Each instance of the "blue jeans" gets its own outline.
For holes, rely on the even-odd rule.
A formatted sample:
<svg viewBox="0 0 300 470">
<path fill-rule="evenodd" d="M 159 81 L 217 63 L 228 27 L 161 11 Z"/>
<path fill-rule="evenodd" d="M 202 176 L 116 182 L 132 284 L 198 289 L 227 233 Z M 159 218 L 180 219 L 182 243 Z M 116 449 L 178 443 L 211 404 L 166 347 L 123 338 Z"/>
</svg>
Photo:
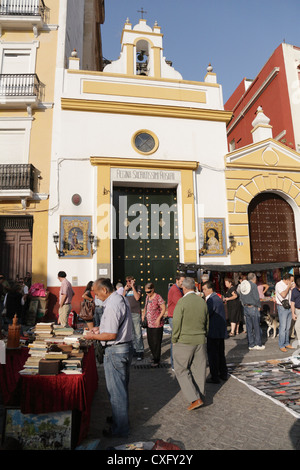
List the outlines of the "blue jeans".
<svg viewBox="0 0 300 470">
<path fill-rule="evenodd" d="M 171 337 L 170 350 L 170 354 L 171 368 L 174 369 L 173 352 L 172 334 L 173 326 L 173 317 L 168 317 L 168 322 L 170 326 L 171 330 Z"/>
<path fill-rule="evenodd" d="M 105 348 L 104 363 L 104 367 L 106 383 L 108 393 L 112 409 L 112 434 L 125 437 L 129 432 L 129 419 L 128 415 L 129 405 L 129 397 L 128 390 L 130 366 L 133 354 L 132 342 L 130 342 Z"/>
<path fill-rule="evenodd" d="M 289 345 L 289 332 L 291 324 L 292 316 L 291 309 L 286 309 L 280 305 L 277 305 L 277 308 L 279 320 L 279 348 L 282 348 L 288 345 Z"/>
<path fill-rule="evenodd" d="M 101 306 L 97 306 L 95 307 L 94 318 L 94 325 L 95 327 L 99 327 L 100 325 L 101 319 L 103 312 L 103 307 Z"/>
<path fill-rule="evenodd" d="M 143 353 L 144 351 L 144 346 L 142 334 L 141 323 L 141 315 L 138 313 L 132 313 L 133 331 L 133 341 L 134 349 L 136 353 Z"/>
<path fill-rule="evenodd" d="M 260 313 L 257 307 L 251 306 L 252 307 L 244 306 L 244 314 L 247 332 L 248 342 L 249 347 L 262 346 L 262 338 L 260 324 Z"/>
</svg>

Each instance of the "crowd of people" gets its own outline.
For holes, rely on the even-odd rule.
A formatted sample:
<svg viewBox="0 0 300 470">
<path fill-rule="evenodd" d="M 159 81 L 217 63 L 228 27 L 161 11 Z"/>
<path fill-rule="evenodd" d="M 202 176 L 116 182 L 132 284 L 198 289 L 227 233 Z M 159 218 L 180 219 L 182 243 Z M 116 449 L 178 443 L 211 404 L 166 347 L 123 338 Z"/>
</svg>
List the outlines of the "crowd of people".
<svg viewBox="0 0 300 470">
<path fill-rule="evenodd" d="M 261 350 L 266 347 L 262 343 L 261 316 L 261 301 L 270 286 L 258 282 L 255 272 L 240 276 L 237 286 L 231 277 L 224 278 L 225 294 L 217 293 L 213 282 L 204 276 L 200 284 L 196 284 L 194 279 L 183 274 L 177 274 L 175 283 L 169 288 L 167 303 L 155 289 L 153 283 L 146 283 L 144 307 L 141 307 L 142 287 L 137 285 L 133 276 L 127 276 L 124 287 L 120 282 L 114 287 L 110 280 L 104 278 L 88 284 L 83 295 L 84 301 L 95 304 L 93 321 L 88 324 L 87 339 L 100 341 L 104 348 L 104 367 L 107 387 L 112 407 L 109 430 L 103 432 L 108 436 L 126 436 L 129 430 L 128 411 L 128 388 L 130 364 L 134 354 L 138 360 L 143 360 L 144 348 L 142 328 L 146 328 L 147 339 L 152 358 L 151 368 L 159 367 L 160 362 L 163 330 L 166 320 L 171 331 L 170 362 L 183 394 L 189 404 L 188 411 L 201 407 L 204 403 L 206 382 L 217 383 L 227 380 L 227 368 L 225 356 L 225 341 L 227 337 L 240 334 L 241 325 L 247 336 L 249 350 Z M 295 330 L 299 332 L 300 314 L 300 277 L 295 284 L 293 275 L 287 273 L 275 286 L 275 301 L 279 319 L 279 347 L 282 353 L 292 348 L 289 342 L 289 334 L 292 318 L 295 322 Z M 70 285 L 68 286 L 71 297 L 67 295 L 67 282 L 64 274 L 60 298 L 66 294 L 67 304 L 71 303 L 72 294 Z M 206 378 L 207 361 L 210 372 Z M 231 329 L 228 334 L 228 323 Z"/>
<path fill-rule="evenodd" d="M 143 328 L 146 329 L 147 340 L 152 358 L 151 367 L 156 368 L 160 365 L 163 333 L 164 326 L 167 321 L 171 333 L 170 362 L 190 411 L 200 407 L 204 404 L 206 382 L 217 384 L 227 380 L 227 368 L 225 356 L 225 338 L 241 334 L 241 325 L 247 336 L 249 350 L 261 350 L 266 347 L 262 343 L 261 316 L 261 300 L 269 288 L 268 284 L 258 283 L 256 273 L 241 276 L 237 285 L 230 276 L 224 279 L 225 293 L 222 295 L 215 290 L 215 284 L 207 276 L 203 276 L 200 284 L 196 284 L 193 278 L 179 272 L 174 283 L 169 289 L 166 301 L 156 290 L 153 283 L 148 283 L 144 286 L 145 298 L 142 308 L 142 287 L 137 285 L 133 276 L 127 275 L 124 286 L 119 282 L 115 287 L 108 278 L 102 278 L 88 283 L 82 296 L 82 312 L 80 316 L 85 312 L 87 329 L 85 333 L 86 339 L 95 341 L 103 346 L 105 378 L 113 415 L 108 420 L 110 427 L 103 432 L 107 436 L 127 436 L 129 431 L 128 407 L 129 403 L 128 390 L 130 366 L 134 354 L 139 362 L 144 356 Z M 297 338 L 300 338 L 300 276 L 295 282 L 293 274 L 287 273 L 275 286 L 274 300 L 279 321 L 279 348 L 283 353 L 293 348 L 290 344 L 290 328 L 293 320 Z M 58 322 L 63 326 L 68 326 L 74 292 L 65 272 L 60 270 L 58 277 L 60 282 Z M 9 313 L 11 298 L 26 302 L 29 287 L 24 279 L 19 279 L 15 287 L 5 281 L 4 276 L 0 276 L 0 308 L 5 307 Z M 206 377 L 207 362 L 211 373 Z M 11 311 L 16 312 L 15 304 Z"/>
<path fill-rule="evenodd" d="M 17 276 L 16 280 L 7 280 L 3 274 L 0 274 L 0 329 L 2 328 L 7 329 L 7 325 L 12 322 L 13 317 L 16 313 L 20 323 L 24 324 L 28 306 L 29 296 L 28 296 L 31 285 L 31 276 L 29 271 L 24 278 Z"/>
</svg>

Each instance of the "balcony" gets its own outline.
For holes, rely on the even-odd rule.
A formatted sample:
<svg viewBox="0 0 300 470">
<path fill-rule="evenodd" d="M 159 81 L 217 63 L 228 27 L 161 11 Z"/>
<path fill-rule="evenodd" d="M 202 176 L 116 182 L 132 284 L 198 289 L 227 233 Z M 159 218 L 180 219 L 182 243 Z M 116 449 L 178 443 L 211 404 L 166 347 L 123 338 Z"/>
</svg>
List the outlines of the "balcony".
<svg viewBox="0 0 300 470">
<path fill-rule="evenodd" d="M 0 74 L 0 109 L 3 107 L 33 107 L 38 104 L 40 98 L 41 84 L 37 74 Z"/>
<path fill-rule="evenodd" d="M 37 170 L 32 164 L 0 164 L 0 199 L 20 199 L 24 208 L 25 208 L 27 199 L 33 199 L 35 190 Z"/>
<path fill-rule="evenodd" d="M 43 26 L 45 19 L 45 14 L 46 8 L 43 0 L 0 0 L 0 37 L 2 29 L 33 29 L 35 36 L 37 36 L 38 28 Z"/>
</svg>

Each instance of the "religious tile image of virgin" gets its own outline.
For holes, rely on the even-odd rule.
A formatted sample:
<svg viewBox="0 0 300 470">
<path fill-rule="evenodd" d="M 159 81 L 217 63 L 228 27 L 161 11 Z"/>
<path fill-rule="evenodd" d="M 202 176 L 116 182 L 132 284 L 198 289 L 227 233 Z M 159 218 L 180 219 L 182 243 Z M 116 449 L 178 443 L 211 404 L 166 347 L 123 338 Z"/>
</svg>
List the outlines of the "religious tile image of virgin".
<svg viewBox="0 0 300 470">
<path fill-rule="evenodd" d="M 202 256 L 222 256 L 226 255 L 226 247 L 225 224 L 225 219 L 203 219 L 200 224 L 200 249 L 202 252 Z"/>
</svg>

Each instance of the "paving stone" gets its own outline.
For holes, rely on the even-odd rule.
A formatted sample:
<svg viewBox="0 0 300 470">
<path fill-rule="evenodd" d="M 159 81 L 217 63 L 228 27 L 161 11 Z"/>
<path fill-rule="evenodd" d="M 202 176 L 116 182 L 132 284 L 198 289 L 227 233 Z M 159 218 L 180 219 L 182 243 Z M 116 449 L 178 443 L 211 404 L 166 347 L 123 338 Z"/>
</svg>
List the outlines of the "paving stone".
<svg viewBox="0 0 300 470">
<path fill-rule="evenodd" d="M 102 438 L 102 430 L 106 425 L 106 416 L 110 415 L 110 406 L 106 391 L 103 366 L 98 366 L 99 384 L 93 403 L 89 438 L 99 438 L 101 449 L 137 441 L 154 442 L 158 439 L 168 440 L 169 438 L 181 443 L 182 450 L 300 450 L 300 420 L 278 404 L 263 395 L 257 394 L 244 384 L 232 377 L 219 385 L 207 384 L 205 406 L 191 412 L 186 411 L 187 406 L 175 376 L 169 365 L 170 337 L 164 337 L 162 351 L 163 366 L 154 370 L 149 368 L 150 356 L 146 340 L 145 341 L 145 359 L 138 363 L 134 360 L 131 368 L 130 385 L 130 412 L 131 434 L 126 440 Z M 279 351 L 278 338 L 266 338 L 264 330 L 265 351 L 249 351 L 245 333 L 229 338 L 225 342 L 227 363 L 237 365 L 276 359 L 286 360 L 290 354 Z M 263 376 L 264 382 L 267 376 Z"/>
</svg>

